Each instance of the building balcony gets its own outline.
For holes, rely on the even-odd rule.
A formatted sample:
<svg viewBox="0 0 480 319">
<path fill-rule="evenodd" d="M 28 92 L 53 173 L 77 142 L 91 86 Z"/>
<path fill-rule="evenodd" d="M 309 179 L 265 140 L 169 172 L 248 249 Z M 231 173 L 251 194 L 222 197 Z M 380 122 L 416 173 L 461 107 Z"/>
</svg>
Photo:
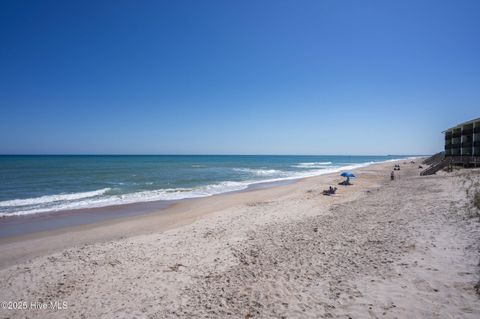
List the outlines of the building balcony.
<svg viewBox="0 0 480 319">
<path fill-rule="evenodd" d="M 454 149 L 460 149 L 461 147 L 461 143 L 457 143 L 455 144 L 451 144 L 451 148 Z"/>
<path fill-rule="evenodd" d="M 472 135 L 473 133 L 473 129 L 464 129 L 461 134 L 464 135 Z"/>
<path fill-rule="evenodd" d="M 474 147 L 480 147 L 480 141 L 476 141 L 474 142 L 473 143 Z"/>
<path fill-rule="evenodd" d="M 459 132 L 455 133 L 453 133 L 452 136 L 452 138 L 457 138 L 461 137 L 461 133 Z"/>
<path fill-rule="evenodd" d="M 476 155 L 460 155 L 462 156 L 458 155 L 452 156 L 450 157 L 451 163 L 456 164 L 462 164 L 466 165 L 473 164 L 480 164 L 480 156 Z"/>
<path fill-rule="evenodd" d="M 462 142 L 461 144 L 462 148 L 471 148 L 473 145 L 473 143 L 471 142 Z"/>
<path fill-rule="evenodd" d="M 480 133 L 480 127 L 476 127 L 473 129 L 474 133 Z"/>
</svg>

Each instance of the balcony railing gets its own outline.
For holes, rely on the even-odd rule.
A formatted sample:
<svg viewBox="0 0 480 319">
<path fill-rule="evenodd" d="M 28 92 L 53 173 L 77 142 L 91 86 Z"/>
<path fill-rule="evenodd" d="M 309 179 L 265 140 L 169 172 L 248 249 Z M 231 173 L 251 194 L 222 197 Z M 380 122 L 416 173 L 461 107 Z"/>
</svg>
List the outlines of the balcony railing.
<svg viewBox="0 0 480 319">
<path fill-rule="evenodd" d="M 450 159 L 451 163 L 458 164 L 480 164 L 480 156 L 470 155 L 466 156 L 452 155 L 454 156 L 450 156 Z"/>
<path fill-rule="evenodd" d="M 451 144 L 451 148 L 453 149 L 457 149 L 461 148 L 461 143 L 457 143 L 455 144 Z"/>
<path fill-rule="evenodd" d="M 472 135 L 473 133 L 473 129 L 465 129 L 467 130 L 462 130 L 462 135 Z"/>
<path fill-rule="evenodd" d="M 452 134 L 452 138 L 457 138 L 461 137 L 461 133 L 459 131 L 458 133 L 454 133 Z"/>
<path fill-rule="evenodd" d="M 478 127 L 476 127 L 473 129 L 474 133 L 480 133 L 480 126 Z"/>
</svg>

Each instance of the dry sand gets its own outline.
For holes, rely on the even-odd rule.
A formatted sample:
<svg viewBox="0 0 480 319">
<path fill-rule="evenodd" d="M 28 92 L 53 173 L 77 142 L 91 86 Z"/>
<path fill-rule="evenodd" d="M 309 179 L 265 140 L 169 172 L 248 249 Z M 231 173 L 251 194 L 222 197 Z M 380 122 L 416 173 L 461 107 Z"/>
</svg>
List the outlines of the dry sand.
<svg viewBox="0 0 480 319">
<path fill-rule="evenodd" d="M 76 229 L 73 233 L 64 231 L 17 239 L 0 244 L 0 301 L 25 301 L 29 309 L 32 302 L 46 303 L 53 301 L 66 302 L 67 309 L 0 310 L 0 317 L 19 318 L 272 318 L 480 318 L 480 300 L 474 288 L 479 279 L 480 224 L 475 209 L 470 204 L 472 194 L 480 179 L 478 170 L 464 170 L 427 177 L 419 177 L 417 165 L 402 165 L 399 181 L 388 181 L 393 163 L 370 166 L 356 171 L 359 177 L 353 186 L 339 188 L 337 196 L 321 196 L 321 191 L 339 179 L 333 176 L 309 178 L 290 185 L 185 202 L 172 208 L 172 214 L 152 215 Z M 122 232 L 126 238 L 117 238 Z"/>
</svg>

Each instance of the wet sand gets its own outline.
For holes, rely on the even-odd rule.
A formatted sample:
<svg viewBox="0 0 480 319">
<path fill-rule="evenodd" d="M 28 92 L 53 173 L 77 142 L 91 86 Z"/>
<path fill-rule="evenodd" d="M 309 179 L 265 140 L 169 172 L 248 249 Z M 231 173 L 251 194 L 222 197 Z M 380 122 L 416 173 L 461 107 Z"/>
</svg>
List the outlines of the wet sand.
<svg viewBox="0 0 480 319">
<path fill-rule="evenodd" d="M 60 231 L 64 228 L 71 228 L 78 226 L 94 224 L 111 220 L 120 220 L 125 218 L 154 213 L 156 214 L 169 213 L 165 209 L 175 204 L 196 199 L 182 199 L 184 200 L 155 201 L 126 204 L 102 207 L 68 210 L 48 213 L 44 213 L 5 217 L 0 217 L 0 242 L 5 242 L 15 240 L 23 236 L 41 232 L 54 231 Z M 282 180 L 284 181 L 256 183 L 243 190 L 225 193 L 223 194 L 246 192 L 292 184 L 298 180 Z"/>
<path fill-rule="evenodd" d="M 320 191 L 341 180 L 336 176 L 328 175 L 301 180 L 293 184 L 247 192 L 227 194 L 177 203 L 159 213 L 125 218 L 13 238 L 0 242 L 0 290 L 4 301 L 48 302 L 54 300 L 65 302 L 68 309 L 0 310 L 2 317 L 23 318 L 145 317 L 152 318 L 192 317 L 215 318 L 317 318 L 321 317 L 360 318 L 424 318 L 479 318 L 480 304 L 474 288 L 479 279 L 480 225 L 470 204 L 472 191 L 480 179 L 478 170 L 463 170 L 426 177 L 419 177 L 418 164 L 403 165 L 397 180 L 390 182 L 389 175 L 394 163 L 388 163 L 355 170 L 358 177 L 352 186 L 340 187 L 335 196 L 323 196 Z"/>
</svg>

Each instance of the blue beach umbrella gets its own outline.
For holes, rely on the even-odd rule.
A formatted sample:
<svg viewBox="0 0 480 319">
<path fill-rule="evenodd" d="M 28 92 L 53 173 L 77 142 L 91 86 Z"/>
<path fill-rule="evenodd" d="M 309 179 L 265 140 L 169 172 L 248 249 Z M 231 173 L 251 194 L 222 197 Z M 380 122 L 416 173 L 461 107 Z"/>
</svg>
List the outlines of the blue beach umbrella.
<svg viewBox="0 0 480 319">
<path fill-rule="evenodd" d="M 340 175 L 343 177 L 350 178 L 354 178 L 356 177 L 353 173 L 349 172 L 342 172 Z"/>
</svg>

